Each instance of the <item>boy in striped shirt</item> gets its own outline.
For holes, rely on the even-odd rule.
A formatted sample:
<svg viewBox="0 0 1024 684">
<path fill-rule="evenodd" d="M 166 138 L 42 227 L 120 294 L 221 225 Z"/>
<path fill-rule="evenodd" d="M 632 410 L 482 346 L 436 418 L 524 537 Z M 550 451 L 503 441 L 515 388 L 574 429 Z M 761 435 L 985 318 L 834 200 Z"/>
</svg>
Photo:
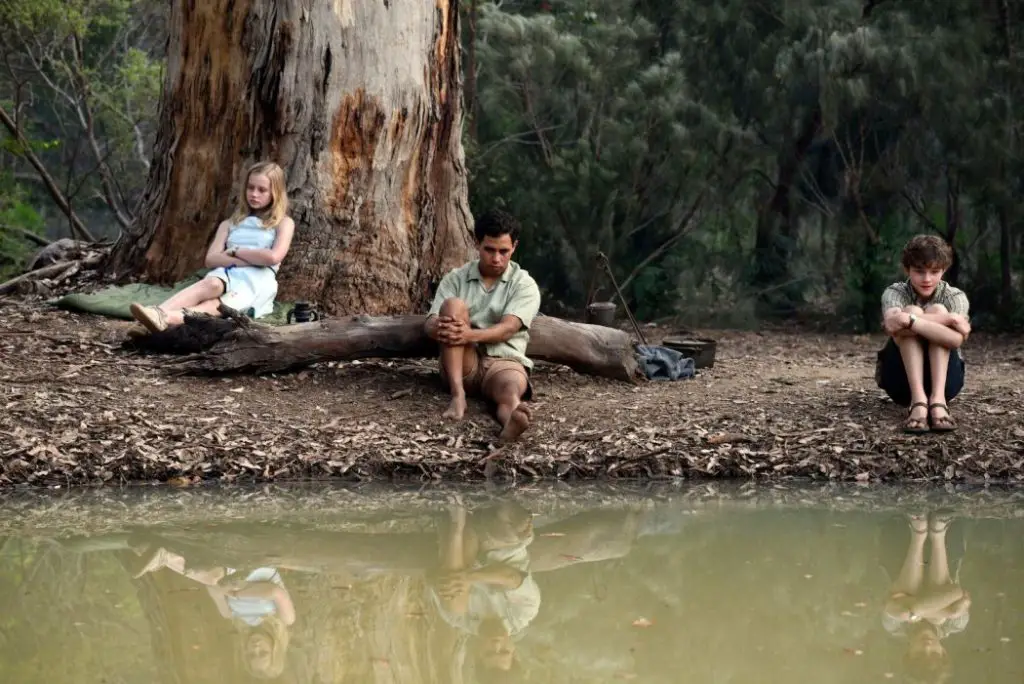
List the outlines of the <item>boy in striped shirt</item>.
<svg viewBox="0 0 1024 684">
<path fill-rule="evenodd" d="M 946 403 L 958 394 L 964 384 L 964 362 L 959 349 L 971 332 L 968 316 L 969 302 L 964 292 L 946 283 L 942 277 L 952 262 L 952 249 L 942 238 L 932 235 L 918 235 L 907 243 L 900 259 L 908 280 L 890 285 L 882 295 L 883 326 L 890 339 L 878 355 L 875 381 L 897 404 L 910 407 L 903 428 L 906 433 L 918 434 L 930 431 L 945 432 L 955 430 L 956 426 Z"/>
</svg>

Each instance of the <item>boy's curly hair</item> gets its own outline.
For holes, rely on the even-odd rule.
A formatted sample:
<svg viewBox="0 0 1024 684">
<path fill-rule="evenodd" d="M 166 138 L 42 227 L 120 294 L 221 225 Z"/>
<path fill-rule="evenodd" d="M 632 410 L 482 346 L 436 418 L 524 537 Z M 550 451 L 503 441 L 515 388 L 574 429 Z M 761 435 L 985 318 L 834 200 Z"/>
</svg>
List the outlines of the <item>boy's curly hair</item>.
<svg viewBox="0 0 1024 684">
<path fill-rule="evenodd" d="M 908 270 L 915 268 L 919 269 L 934 268 L 945 270 L 951 266 L 953 261 L 953 251 L 949 244 L 940 236 L 923 234 L 911 238 L 904 247 L 901 258 L 902 266 Z"/>
<path fill-rule="evenodd" d="M 518 220 L 507 212 L 500 209 L 491 209 L 478 217 L 475 222 L 474 229 L 474 235 L 477 242 L 481 242 L 486 237 L 499 238 L 503 235 L 508 234 L 514 244 L 518 241 L 521 229 Z"/>
</svg>

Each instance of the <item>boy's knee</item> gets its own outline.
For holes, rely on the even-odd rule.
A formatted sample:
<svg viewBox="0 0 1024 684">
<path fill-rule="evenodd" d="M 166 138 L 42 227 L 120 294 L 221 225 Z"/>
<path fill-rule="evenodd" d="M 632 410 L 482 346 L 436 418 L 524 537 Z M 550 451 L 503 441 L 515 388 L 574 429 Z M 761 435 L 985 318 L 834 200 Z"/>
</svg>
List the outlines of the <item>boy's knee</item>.
<svg viewBox="0 0 1024 684">
<path fill-rule="evenodd" d="M 528 382 L 524 374 L 514 370 L 502 370 L 487 380 L 487 390 L 493 400 L 500 404 L 514 404 L 522 397 Z"/>
<path fill-rule="evenodd" d="M 924 308 L 924 312 L 932 314 L 939 313 L 948 313 L 946 307 L 941 304 L 930 304 Z"/>
<path fill-rule="evenodd" d="M 506 380 L 494 388 L 494 400 L 500 404 L 512 404 L 521 398 L 521 390 L 515 380 L 510 381 Z"/>
<path fill-rule="evenodd" d="M 439 312 L 440 315 L 455 318 L 463 318 L 468 319 L 469 315 L 469 308 L 465 301 L 459 298 L 453 297 L 447 299 L 443 302 Z"/>
<path fill-rule="evenodd" d="M 920 315 L 926 312 L 920 307 L 915 305 L 909 305 L 905 307 L 904 306 L 903 311 L 910 314 Z"/>
</svg>

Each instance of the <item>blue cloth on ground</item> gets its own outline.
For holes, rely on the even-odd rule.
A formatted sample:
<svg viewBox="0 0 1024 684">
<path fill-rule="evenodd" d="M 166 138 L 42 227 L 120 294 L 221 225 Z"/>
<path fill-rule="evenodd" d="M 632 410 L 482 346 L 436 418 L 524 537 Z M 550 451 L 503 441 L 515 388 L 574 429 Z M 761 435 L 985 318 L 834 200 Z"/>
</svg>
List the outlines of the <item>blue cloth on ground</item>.
<svg viewBox="0 0 1024 684">
<path fill-rule="evenodd" d="M 666 347 L 649 345 L 638 345 L 637 353 L 640 366 L 648 379 L 655 380 L 672 380 L 687 379 L 695 377 L 696 371 L 694 359 L 687 357 L 681 352 Z"/>
</svg>

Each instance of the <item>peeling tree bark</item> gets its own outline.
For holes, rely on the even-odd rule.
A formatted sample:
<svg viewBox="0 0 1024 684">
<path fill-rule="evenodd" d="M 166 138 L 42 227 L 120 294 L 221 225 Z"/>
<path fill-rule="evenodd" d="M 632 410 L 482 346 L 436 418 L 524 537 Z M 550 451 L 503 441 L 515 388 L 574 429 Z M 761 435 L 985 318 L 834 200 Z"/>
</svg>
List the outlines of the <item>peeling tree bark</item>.
<svg viewBox="0 0 1024 684">
<path fill-rule="evenodd" d="M 241 174 L 252 161 L 271 158 L 285 168 L 297 231 L 293 247 L 280 272 L 280 299 L 311 299 L 329 313 L 392 313 L 416 309 L 429 297 L 430 285 L 470 255 L 471 241 L 464 155 L 460 139 L 462 122 L 458 0 L 331 0 L 209 0 L 200 3 L 174 0 L 160 124 L 148 184 L 132 231 L 123 237 L 111 256 L 110 270 L 166 284 L 202 267 L 203 254 L 218 222 L 232 211 Z"/>
<path fill-rule="evenodd" d="M 423 332 L 424 316 L 404 315 L 383 317 L 359 316 L 286 326 L 270 327 L 207 317 L 187 318 L 185 325 L 139 339 L 134 343 L 155 351 L 178 353 L 201 350 L 198 354 L 185 358 L 180 367 L 184 372 L 201 374 L 218 373 L 271 373 L 297 369 L 317 362 L 377 358 L 430 358 L 439 356 L 438 346 Z M 539 316 L 532 324 L 527 352 L 531 359 L 565 365 L 579 372 L 629 382 L 641 379 L 633 338 L 623 330 L 568 321 L 548 316 Z"/>
</svg>

